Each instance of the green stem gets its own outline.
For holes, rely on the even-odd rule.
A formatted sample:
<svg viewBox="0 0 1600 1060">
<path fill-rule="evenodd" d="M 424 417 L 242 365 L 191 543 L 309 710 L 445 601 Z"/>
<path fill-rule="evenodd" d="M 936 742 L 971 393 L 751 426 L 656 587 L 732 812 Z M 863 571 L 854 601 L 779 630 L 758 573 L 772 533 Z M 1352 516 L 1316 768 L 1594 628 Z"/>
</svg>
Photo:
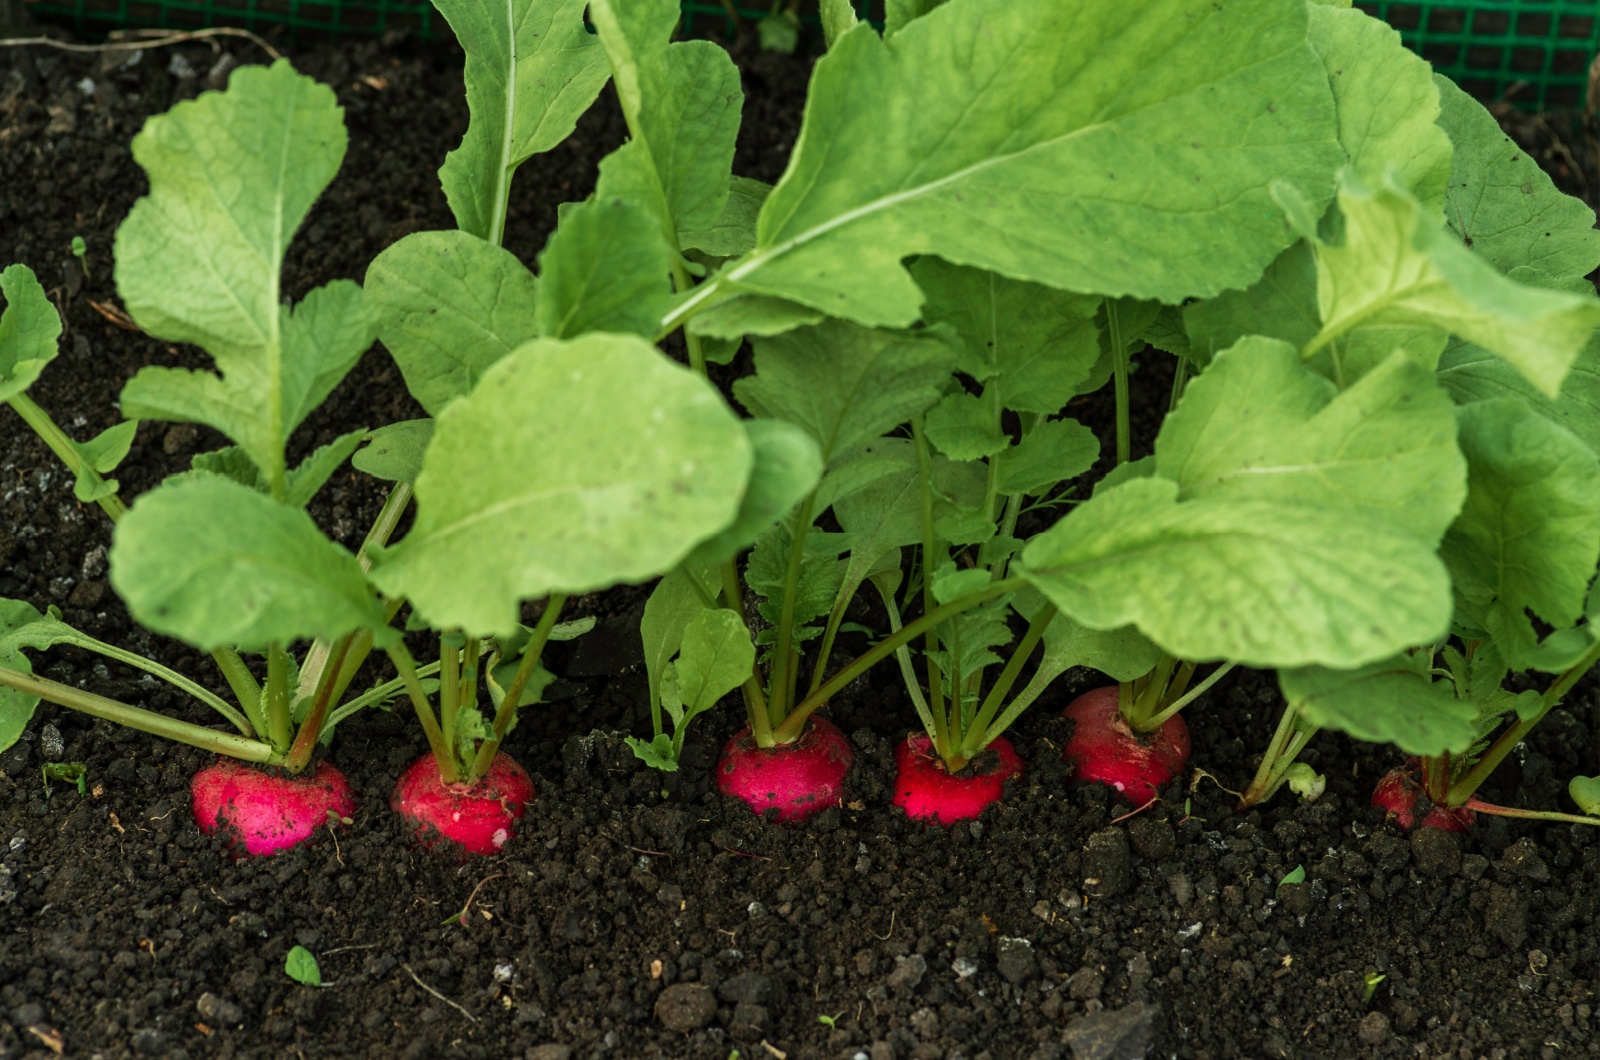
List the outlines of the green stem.
<svg viewBox="0 0 1600 1060">
<path fill-rule="evenodd" d="M 746 678 L 741 688 L 751 735 L 761 747 L 772 747 L 772 726 L 766 702 L 759 663 L 753 663 L 751 675 Z M 722 565 L 722 605 L 730 609 L 744 621 L 744 605 L 736 562 L 731 558 Z M 659 703 L 653 703 L 652 708 L 656 734 L 662 733 Z"/>
<path fill-rule="evenodd" d="M 1207 691 L 1218 681 L 1237 666 L 1235 662 L 1229 661 L 1219 666 L 1198 685 L 1184 695 L 1175 700 L 1164 709 L 1147 720 L 1144 724 L 1132 726 L 1138 732 L 1150 732 L 1158 729 L 1185 707 Z"/>
<path fill-rule="evenodd" d="M 1294 760 L 1291 756 L 1284 761 L 1286 749 L 1292 736 L 1299 731 L 1299 707 L 1286 706 L 1252 782 L 1241 797 L 1239 803 L 1240 810 L 1254 805 L 1272 796 L 1278 786 L 1273 780 L 1275 773 L 1280 776 Z"/>
<path fill-rule="evenodd" d="M 906 644 L 902 644 L 894 652 L 905 687 L 913 703 L 914 708 L 926 731 L 932 733 L 934 725 L 933 716 L 920 688 L 909 648 Z M 874 585 L 879 589 L 889 620 L 891 634 L 898 633 L 903 625 L 899 608 L 894 599 L 892 592 L 885 591 L 883 586 L 875 580 Z M 815 690 L 807 695 L 815 695 Z"/>
<path fill-rule="evenodd" d="M 518 703 L 549 638 L 552 629 L 567 598 L 564 594 L 552 593 L 547 600 L 545 609 L 524 651 L 521 662 L 511 683 L 507 687 L 493 723 L 492 734 L 480 744 L 468 775 L 470 780 L 476 781 L 486 775 L 500 746 L 516 715 Z"/>
<path fill-rule="evenodd" d="M 91 464 L 86 461 L 75 443 L 54 421 L 45 410 L 24 393 L 8 399 L 8 404 L 74 474 L 98 486 L 103 485 L 105 481 Z M 126 505 L 115 493 L 99 498 L 96 502 L 114 522 L 119 521 L 128 510 Z"/>
<path fill-rule="evenodd" d="M 1035 615 L 1018 645 L 1011 655 L 979 709 L 968 731 L 967 738 L 961 750 L 967 759 L 978 753 L 1004 731 L 994 732 L 990 728 L 1006 697 L 1010 692 L 1037 644 L 1041 641 L 1045 630 L 1058 613 L 1057 608 L 1047 601 Z M 981 738 L 975 741 L 972 734 L 976 734 Z"/>
<path fill-rule="evenodd" d="M 706 364 L 702 342 L 699 336 L 685 329 L 684 338 L 691 369 L 704 378 L 707 373 Z M 687 271 L 675 255 L 672 269 L 675 287 L 679 293 L 688 291 L 693 285 Z"/>
<path fill-rule="evenodd" d="M 954 616 L 1021 588 L 1027 583 L 1021 577 L 1000 580 L 959 597 L 926 613 L 883 640 L 847 665 L 791 711 L 773 735 L 778 743 L 789 743 L 799 738 L 810 715 L 851 682 L 899 648 L 932 628 Z"/>
<path fill-rule="evenodd" d="M 398 640 L 386 651 L 399 673 L 403 684 L 411 700 L 438 766 L 441 778 L 446 785 L 456 783 L 460 778 L 460 770 L 454 749 L 446 744 L 431 705 L 420 683 L 420 675 L 403 641 Z"/>
<path fill-rule="evenodd" d="M 288 699 L 288 676 L 289 659 L 287 653 L 281 646 L 273 645 L 268 648 L 268 670 L 266 692 L 266 716 L 269 742 L 279 751 L 287 750 L 291 742 L 291 729 L 290 706 Z"/>
<path fill-rule="evenodd" d="M 461 706 L 476 706 L 482 647 L 482 639 L 475 637 L 467 637 L 464 651 L 465 661 L 462 669 L 458 702 L 458 711 Z"/>
<path fill-rule="evenodd" d="M 257 735 L 247 718 L 227 702 L 181 674 L 144 657 L 80 633 L 68 643 L 92 651 L 114 660 L 134 667 L 163 680 L 215 710 L 247 737 Z"/>
<path fill-rule="evenodd" d="M 1485 802 L 1474 797 L 1467 799 L 1463 805 L 1468 809 L 1481 813 L 1512 818 L 1550 821 L 1561 823 L 1573 823 L 1600 826 L 1600 818 L 1552 811 L 1536 811 L 1502 806 Z"/>
<path fill-rule="evenodd" d="M 456 725 L 461 688 L 460 683 L 460 659 L 458 650 L 448 644 L 446 635 L 441 633 L 439 640 L 440 674 L 440 717 L 442 734 L 447 745 L 452 747 L 456 746 Z"/>
<path fill-rule="evenodd" d="M 923 429 L 922 416 L 912 419 L 913 436 L 917 458 L 922 538 L 922 588 L 924 615 L 934 613 L 937 604 L 932 585 L 935 567 L 936 541 L 933 523 L 933 498 L 930 450 Z M 924 652 L 929 708 L 935 727 L 931 735 L 936 753 L 947 760 L 953 750 L 949 741 L 949 720 L 941 673 L 935 659 L 939 641 L 934 625 L 928 625 L 926 632 Z"/>
<path fill-rule="evenodd" d="M 260 741 L 214 730 L 126 704 L 47 679 L 0 667 L 0 685 L 99 718 L 134 729 L 222 755 L 256 763 L 276 764 L 282 757 L 269 745 Z"/>
<path fill-rule="evenodd" d="M 405 679 L 397 677 L 343 703 L 331 712 L 325 725 L 325 729 L 330 729 L 350 716 L 370 705 L 384 701 L 399 693 L 406 691 Z M 416 673 L 419 678 L 431 676 L 438 672 L 440 665 L 436 662 L 416 667 Z"/>
<path fill-rule="evenodd" d="M 768 692 L 768 717 L 775 724 L 779 723 L 793 700 L 789 696 L 791 670 L 797 668 L 798 660 L 794 658 L 793 637 L 797 593 L 813 511 L 815 496 L 813 492 L 800 506 L 793 524 L 794 530 L 785 578 Z"/>
<path fill-rule="evenodd" d="M 1558 705 L 1567 692 L 1600 660 L 1600 641 L 1597 641 L 1574 665 L 1560 675 L 1543 694 L 1539 711 L 1529 719 L 1519 719 L 1518 723 L 1501 735 L 1462 778 L 1450 787 L 1447 804 L 1452 807 L 1461 805 L 1471 798 L 1492 772 L 1539 721 Z"/>
<path fill-rule="evenodd" d="M 1177 662 L 1176 657 L 1163 652 L 1156 666 L 1144 680 L 1143 687 L 1134 698 L 1130 710 L 1124 717 L 1136 731 L 1147 731 L 1147 719 L 1160 709 L 1161 700 L 1165 696 Z"/>
<path fill-rule="evenodd" d="M 1108 300 L 1104 303 L 1106 312 L 1108 338 L 1112 363 L 1116 406 L 1116 449 L 1118 466 L 1131 460 L 1130 377 L 1130 357 L 1123 337 L 1119 310 L 1114 300 Z"/>
<path fill-rule="evenodd" d="M 345 653 L 349 650 L 351 637 L 340 638 L 340 646 L 331 671 L 325 671 L 323 680 L 318 685 L 312 707 L 299 727 L 285 765 L 289 772 L 296 775 L 309 764 L 311 756 L 320 737 L 332 699 L 337 676 L 343 666 Z"/>
</svg>

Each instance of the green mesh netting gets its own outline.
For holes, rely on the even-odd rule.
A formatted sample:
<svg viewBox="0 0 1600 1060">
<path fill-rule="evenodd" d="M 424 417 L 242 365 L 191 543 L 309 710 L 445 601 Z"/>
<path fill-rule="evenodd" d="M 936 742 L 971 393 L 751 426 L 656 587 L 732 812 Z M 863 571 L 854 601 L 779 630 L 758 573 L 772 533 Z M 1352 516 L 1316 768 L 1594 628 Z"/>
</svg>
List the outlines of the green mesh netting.
<svg viewBox="0 0 1600 1060">
<path fill-rule="evenodd" d="M 1356 5 L 1399 28 L 1406 42 L 1474 95 L 1487 100 L 1506 98 L 1528 109 L 1580 106 L 1584 102 L 1588 68 L 1600 47 L 1600 0 L 1367 0 Z M 426 38 L 448 33 L 448 28 L 426 0 L 39 0 L 31 5 L 36 12 L 89 31 L 128 27 L 180 28 L 231 25 L 263 32 L 280 26 L 296 37 L 336 38 L 405 29 Z M 684 0 L 686 33 L 727 32 L 730 20 L 725 6 L 716 0 Z M 771 4 L 744 0 L 736 5 L 741 18 L 755 20 L 772 11 Z M 865 14 L 881 17 L 881 2 L 856 1 Z"/>
</svg>

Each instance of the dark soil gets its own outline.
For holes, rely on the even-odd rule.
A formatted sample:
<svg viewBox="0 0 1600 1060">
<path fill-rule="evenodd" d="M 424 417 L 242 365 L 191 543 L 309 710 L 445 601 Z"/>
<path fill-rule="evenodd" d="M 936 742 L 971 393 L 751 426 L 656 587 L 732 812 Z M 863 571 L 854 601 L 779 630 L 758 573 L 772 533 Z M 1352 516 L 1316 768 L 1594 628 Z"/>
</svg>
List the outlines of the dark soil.
<svg viewBox="0 0 1600 1060">
<path fill-rule="evenodd" d="M 376 711 L 343 725 L 334 752 L 362 799 L 354 826 L 299 853 L 234 863 L 189 820 L 185 787 L 202 754 L 43 706 L 26 741 L 0 758 L 0 1056 L 730 1057 L 1043 1058 L 1302 1056 L 1564 1057 L 1600 1054 L 1595 995 L 1600 969 L 1600 844 L 1588 828 L 1483 820 L 1469 837 L 1397 834 L 1365 801 L 1391 752 L 1324 735 L 1307 756 L 1330 780 L 1322 800 L 1302 807 L 1288 797 L 1239 816 L 1218 783 L 1201 782 L 1132 817 L 1102 789 L 1070 789 L 1057 755 L 1067 733 L 1055 714 L 1088 680 L 1075 673 L 1013 732 L 1030 772 L 979 824 L 922 829 L 888 809 L 890 749 L 913 719 L 887 668 L 854 685 L 829 711 L 860 749 L 850 803 L 797 830 L 772 827 L 710 791 L 709 764 L 738 723 L 732 710 L 700 721 L 678 774 L 645 771 L 619 739 L 649 727 L 634 629 L 643 591 L 629 588 L 580 602 L 606 620 L 555 658 L 557 702 L 529 713 L 506 745 L 533 773 L 541 798 L 507 855 L 463 865 L 409 848 L 386 801 L 395 777 L 425 747 L 413 720 Z M 215 83 L 227 63 L 261 56 L 230 44 L 105 57 L 0 50 L 0 263 L 30 263 L 63 311 L 69 332 L 34 396 L 80 437 L 114 423 L 119 386 L 145 363 L 201 365 L 203 358 L 115 326 L 109 252 L 115 226 L 144 187 L 126 146 L 144 118 Z M 289 293 L 363 272 L 366 261 L 404 233 L 451 224 L 434 172 L 466 124 L 458 53 L 395 42 L 294 52 L 296 65 L 337 88 L 352 135 L 346 166 L 292 248 Z M 73 500 L 70 480 L 9 411 L 0 411 L 0 595 L 58 605 L 72 624 L 212 680 L 206 659 L 135 629 L 105 582 L 106 520 Z M 530 162 L 520 175 L 506 243 L 528 261 L 542 245 L 561 202 L 580 198 L 624 127 L 608 95 L 563 148 Z M 1566 776 L 1600 772 L 1595 684 L 1588 682 L 1540 730 L 1486 795 L 1518 806 L 1561 807 Z M 1232 788 L 1246 784 L 1281 703 L 1269 674 L 1227 679 L 1192 716 L 1194 762 Z M 748 99 L 738 170 L 774 178 L 797 128 L 807 61 L 740 52 Z M 374 349 L 296 440 L 305 451 L 358 424 L 380 424 L 416 414 L 384 352 Z M 119 479 L 132 497 L 218 441 L 194 427 L 145 424 Z M 175 698 L 74 651 L 58 650 L 41 668 L 51 677 L 204 721 Z M 313 509 L 322 526 L 353 546 L 382 500 L 376 485 L 352 473 L 335 478 Z M 285 952 L 298 943 L 320 958 L 324 989 L 299 986 L 283 974 Z M 58 783 L 47 797 L 38 767 L 46 759 L 85 763 L 89 794 Z M 1163 358 L 1151 358 L 1143 389 L 1164 403 Z M 87 275 L 68 249 L 75 234 L 88 241 Z M 1078 411 L 1105 424 L 1103 402 Z"/>
</svg>

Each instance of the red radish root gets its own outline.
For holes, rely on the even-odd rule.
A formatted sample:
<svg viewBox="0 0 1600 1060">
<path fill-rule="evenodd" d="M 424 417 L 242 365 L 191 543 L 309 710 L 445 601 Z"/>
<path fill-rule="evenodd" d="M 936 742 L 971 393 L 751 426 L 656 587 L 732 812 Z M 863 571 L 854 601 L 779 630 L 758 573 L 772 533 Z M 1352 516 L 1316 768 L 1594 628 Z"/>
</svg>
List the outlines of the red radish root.
<svg viewBox="0 0 1600 1060">
<path fill-rule="evenodd" d="M 1417 826 L 1426 827 L 1457 833 L 1465 833 L 1475 817 L 1474 811 L 1464 806 L 1452 809 L 1432 803 L 1414 776 L 1415 762 L 1404 767 L 1396 768 L 1383 776 L 1374 789 L 1371 805 L 1384 810 L 1402 830 L 1409 831 Z"/>
<path fill-rule="evenodd" d="M 390 806 L 403 818 L 425 848 L 433 849 L 443 840 L 473 855 L 497 854 L 513 836 L 527 804 L 536 798 L 534 786 L 526 771 L 506 753 L 497 753 L 486 776 L 474 783 L 447 784 L 441 779 L 436 758 L 429 752 L 417 760 L 397 780 Z"/>
<path fill-rule="evenodd" d="M 796 823 L 842 801 L 845 777 L 855 760 L 851 743 L 837 727 L 825 719 L 813 716 L 801 737 L 796 743 L 761 749 L 750 736 L 748 726 L 732 737 L 724 747 L 717 764 L 717 789 L 724 795 L 740 798 L 759 816 L 775 809 L 777 822 Z"/>
<path fill-rule="evenodd" d="M 230 758 L 222 758 L 194 775 L 191 781 L 192 812 L 202 834 L 222 833 L 235 850 L 251 855 L 271 855 L 300 844 L 334 818 L 349 818 L 356 806 L 347 779 L 327 760 L 299 776 L 289 776 Z"/>
<path fill-rule="evenodd" d="M 1152 734 L 1136 734 L 1118 709 L 1119 691 L 1115 685 L 1086 692 L 1071 703 L 1062 714 L 1077 723 L 1061 757 L 1074 766 L 1074 780 L 1079 783 L 1103 782 L 1137 802 L 1145 801 L 1184 770 L 1190 751 L 1190 738 L 1181 715 L 1175 715 Z"/>
<path fill-rule="evenodd" d="M 920 820 L 933 819 L 946 826 L 959 821 L 975 819 L 990 805 L 1000 799 L 1006 781 L 1023 774 L 1023 763 L 1010 741 L 1003 737 L 996 737 L 984 754 L 976 757 L 960 772 L 952 775 L 934 752 L 931 739 L 924 732 L 913 732 L 895 748 L 894 757 L 897 772 L 892 802 L 911 818 Z"/>
</svg>

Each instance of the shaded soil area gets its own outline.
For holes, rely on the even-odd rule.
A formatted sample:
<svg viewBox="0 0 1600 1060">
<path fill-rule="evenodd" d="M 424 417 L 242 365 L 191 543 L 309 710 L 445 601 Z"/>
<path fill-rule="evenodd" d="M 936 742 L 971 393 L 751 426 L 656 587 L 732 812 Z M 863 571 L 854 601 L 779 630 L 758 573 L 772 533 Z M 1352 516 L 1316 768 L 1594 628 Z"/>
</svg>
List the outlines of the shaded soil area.
<svg viewBox="0 0 1600 1060">
<path fill-rule="evenodd" d="M 1398 834 L 1365 804 L 1373 782 L 1396 762 L 1386 750 L 1324 735 L 1306 757 L 1329 777 L 1324 798 L 1237 814 L 1221 785 L 1244 787 L 1281 705 L 1269 674 L 1228 678 L 1191 714 L 1195 763 L 1220 780 L 1171 789 L 1136 817 L 1103 790 L 1070 789 L 1058 754 L 1068 732 L 1055 715 L 1090 679 L 1074 672 L 1013 731 L 1029 772 L 982 821 L 949 829 L 916 827 L 887 807 L 891 747 L 914 719 L 888 668 L 855 683 L 829 710 L 859 748 L 850 802 L 797 829 L 774 828 L 713 793 L 708 767 L 738 721 L 730 709 L 697 722 L 678 774 L 645 771 L 617 735 L 648 728 L 635 587 L 578 602 L 601 625 L 555 653 L 553 703 L 528 712 L 506 745 L 532 772 L 541 798 L 506 855 L 463 865 L 411 849 L 386 805 L 390 786 L 425 746 L 413 719 L 376 710 L 343 725 L 333 753 L 360 794 L 354 826 L 269 861 L 233 862 L 188 819 L 186 784 L 203 755 L 48 707 L 0 765 L 0 1056 L 253 1056 L 858 1058 L 1048 1058 L 1300 1056 L 1568 1057 L 1600 1054 L 1595 993 L 1600 977 L 1600 839 L 1583 827 L 1482 821 L 1469 837 Z M 0 52 L 0 261 L 31 264 L 63 312 L 69 331 L 34 396 L 80 438 L 115 422 L 119 387 L 143 364 L 202 365 L 203 357 L 118 327 L 109 256 L 115 226 L 145 186 L 126 146 L 145 117 L 220 81 L 230 63 L 261 56 L 231 43 L 102 57 L 29 50 Z M 434 172 L 466 126 L 459 53 L 396 41 L 294 53 L 298 67 L 336 87 L 351 133 L 347 165 L 292 247 L 287 293 L 361 273 L 375 253 L 408 232 L 451 224 Z M 69 623 L 213 681 L 206 659 L 134 628 L 105 581 L 108 524 L 72 498 L 70 479 L 9 410 L 0 410 L 0 595 L 60 606 Z M 609 92 L 567 144 L 522 169 L 506 244 L 530 262 L 553 226 L 557 204 L 586 195 L 599 158 L 625 134 Z M 1595 683 L 1587 682 L 1548 721 L 1485 794 L 1515 805 L 1561 807 L 1566 776 L 1600 772 Z M 741 51 L 748 100 L 738 171 L 776 178 L 797 128 L 808 61 Z M 295 440 L 303 452 L 349 429 L 417 415 L 384 352 L 374 348 Z M 132 497 L 219 441 L 194 427 L 144 424 L 119 479 Z M 204 721 L 179 699 L 78 652 L 57 650 L 41 669 L 50 677 Z M 337 476 L 312 508 L 322 527 L 354 547 L 381 502 L 381 489 L 353 473 Z M 298 986 L 282 970 L 295 944 L 320 958 L 324 988 Z M 88 793 L 40 779 L 45 760 L 86 764 Z M 1146 363 L 1147 426 L 1166 398 L 1162 357 Z M 1076 410 L 1104 430 L 1109 406 L 1095 399 Z"/>
</svg>

